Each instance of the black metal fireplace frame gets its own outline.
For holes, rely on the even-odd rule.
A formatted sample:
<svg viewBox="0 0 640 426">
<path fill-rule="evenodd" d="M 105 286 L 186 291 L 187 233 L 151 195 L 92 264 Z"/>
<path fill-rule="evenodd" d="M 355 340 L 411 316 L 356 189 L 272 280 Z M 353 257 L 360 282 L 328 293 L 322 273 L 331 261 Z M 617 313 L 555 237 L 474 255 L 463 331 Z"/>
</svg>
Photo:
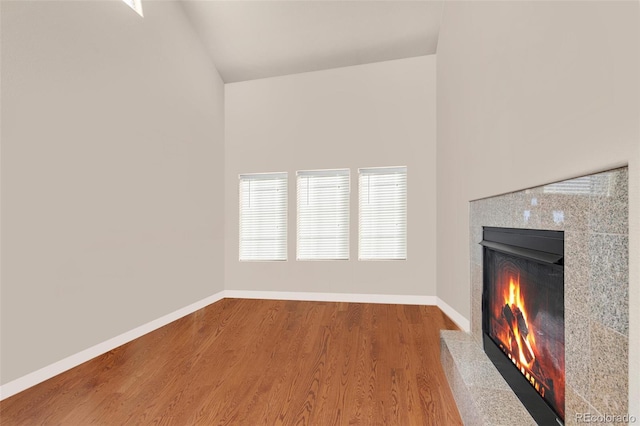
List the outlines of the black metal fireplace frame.
<svg viewBox="0 0 640 426">
<path fill-rule="evenodd" d="M 483 239 L 480 243 L 483 247 L 483 260 L 487 250 L 492 250 L 534 261 L 548 264 L 562 270 L 564 263 L 564 231 L 554 231 L 504 228 L 488 227 L 483 227 Z M 489 304 L 487 287 L 489 279 L 487 269 L 483 268 L 482 318 L 483 346 L 487 355 L 531 415 L 538 424 L 550 425 L 557 424 L 564 425 L 563 419 L 535 390 L 508 357 L 506 357 L 498 345 L 488 334 L 490 317 L 484 314 Z"/>
</svg>

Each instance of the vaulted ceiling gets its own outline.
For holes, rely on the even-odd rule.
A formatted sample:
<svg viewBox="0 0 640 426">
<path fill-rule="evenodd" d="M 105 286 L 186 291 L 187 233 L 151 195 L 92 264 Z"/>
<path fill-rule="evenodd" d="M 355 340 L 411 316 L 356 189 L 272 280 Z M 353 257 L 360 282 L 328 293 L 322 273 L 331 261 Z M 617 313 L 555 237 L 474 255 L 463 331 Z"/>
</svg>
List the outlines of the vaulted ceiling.
<svg viewBox="0 0 640 426">
<path fill-rule="evenodd" d="M 432 54 L 436 51 L 443 1 L 403 1 L 395 0 L 371 1 L 367 0 L 341 1 L 320 0 L 250 1 L 182 0 L 184 10 L 211 56 L 223 80 L 227 83 L 390 60 Z"/>
</svg>

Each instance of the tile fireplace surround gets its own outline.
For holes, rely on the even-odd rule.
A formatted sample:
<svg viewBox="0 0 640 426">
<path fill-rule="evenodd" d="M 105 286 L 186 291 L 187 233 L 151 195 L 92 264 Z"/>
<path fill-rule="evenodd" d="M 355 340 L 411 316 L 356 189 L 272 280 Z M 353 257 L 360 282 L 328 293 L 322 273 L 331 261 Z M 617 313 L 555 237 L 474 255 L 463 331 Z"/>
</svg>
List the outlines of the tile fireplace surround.
<svg viewBox="0 0 640 426">
<path fill-rule="evenodd" d="M 565 311 L 566 425 L 581 423 L 580 413 L 588 413 L 592 416 L 626 415 L 628 411 L 628 340 L 629 317 L 628 294 L 628 168 L 620 168 L 605 172 L 471 202 L 470 210 L 471 304 L 471 333 L 445 331 L 441 333 L 441 360 L 465 424 L 536 424 L 482 351 L 481 299 L 482 291 L 482 247 L 478 244 L 482 239 L 482 226 L 558 230 L 565 231 Z"/>
</svg>

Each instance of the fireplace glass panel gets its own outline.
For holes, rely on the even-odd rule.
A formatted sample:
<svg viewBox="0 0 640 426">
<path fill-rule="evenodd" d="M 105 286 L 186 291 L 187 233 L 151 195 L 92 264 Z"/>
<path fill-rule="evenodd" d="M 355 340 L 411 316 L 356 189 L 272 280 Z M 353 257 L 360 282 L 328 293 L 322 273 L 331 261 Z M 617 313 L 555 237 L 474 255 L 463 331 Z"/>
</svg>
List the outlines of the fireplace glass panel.
<svg viewBox="0 0 640 426">
<path fill-rule="evenodd" d="M 562 420 L 565 414 L 564 301 L 564 279 L 562 266 L 542 263 L 485 248 L 485 275 L 487 317 L 485 322 L 489 336 L 527 381 Z"/>
</svg>

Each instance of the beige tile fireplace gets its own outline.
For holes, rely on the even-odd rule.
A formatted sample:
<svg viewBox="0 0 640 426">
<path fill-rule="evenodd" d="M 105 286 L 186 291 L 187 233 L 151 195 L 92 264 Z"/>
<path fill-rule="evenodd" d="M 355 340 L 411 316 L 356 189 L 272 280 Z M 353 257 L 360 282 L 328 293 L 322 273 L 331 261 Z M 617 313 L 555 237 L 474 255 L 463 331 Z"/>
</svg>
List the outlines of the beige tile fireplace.
<svg viewBox="0 0 640 426">
<path fill-rule="evenodd" d="M 627 167 L 470 202 L 471 304 L 471 334 L 460 332 L 442 332 L 442 362 L 465 424 L 536 424 L 495 369 L 482 350 L 481 300 L 482 296 L 482 247 L 478 244 L 482 239 L 482 227 L 487 226 L 565 231 L 565 336 L 566 424 L 584 423 L 586 415 L 602 420 L 615 420 L 615 416 L 626 416 L 628 411 L 629 276 L 628 247 L 628 174 Z"/>
</svg>

